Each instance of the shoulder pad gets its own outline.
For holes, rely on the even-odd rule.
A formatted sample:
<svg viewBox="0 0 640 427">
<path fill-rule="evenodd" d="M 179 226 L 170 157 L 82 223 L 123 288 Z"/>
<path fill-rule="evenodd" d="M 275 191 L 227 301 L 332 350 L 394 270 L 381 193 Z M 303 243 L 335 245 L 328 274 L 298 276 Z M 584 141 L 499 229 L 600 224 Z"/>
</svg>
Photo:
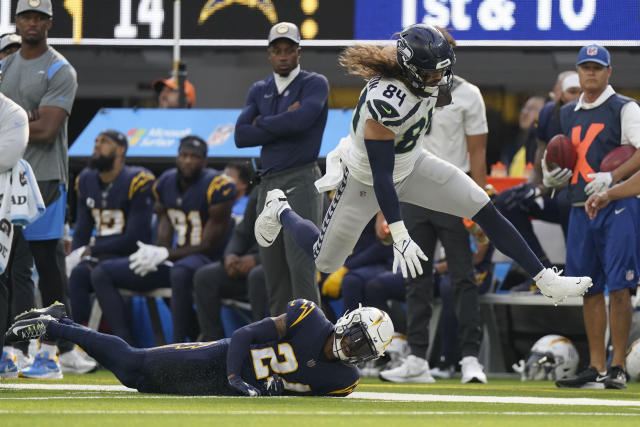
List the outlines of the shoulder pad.
<svg viewBox="0 0 640 427">
<path fill-rule="evenodd" d="M 138 192 L 143 192 L 148 190 L 155 179 L 154 175 L 147 171 L 142 170 L 133 176 L 130 182 L 129 191 L 129 199 L 132 199 L 134 195 Z"/>
<path fill-rule="evenodd" d="M 298 299 L 290 302 L 287 311 L 287 327 L 291 328 L 301 322 L 312 312 L 317 309 L 317 305 L 313 302 L 305 299 Z"/>
<path fill-rule="evenodd" d="M 378 78 L 370 80 L 367 86 L 366 105 L 368 112 L 372 119 L 386 126 L 392 126 L 400 124 L 405 116 L 416 111 L 422 100 L 413 95 L 400 81 Z"/>
</svg>

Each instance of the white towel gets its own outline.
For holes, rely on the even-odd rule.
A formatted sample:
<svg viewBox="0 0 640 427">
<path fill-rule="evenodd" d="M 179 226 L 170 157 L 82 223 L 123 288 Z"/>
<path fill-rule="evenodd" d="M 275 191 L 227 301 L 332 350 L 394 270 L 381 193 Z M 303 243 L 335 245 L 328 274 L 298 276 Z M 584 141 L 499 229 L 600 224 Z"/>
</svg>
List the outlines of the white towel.
<svg viewBox="0 0 640 427">
<path fill-rule="evenodd" d="M 4 272 L 9 256 L 12 242 L 13 232 L 12 224 L 24 226 L 33 222 L 43 215 L 46 209 L 31 167 L 27 161 L 20 159 L 14 168 L 0 174 L 0 273 Z"/>
<path fill-rule="evenodd" d="M 314 183 L 319 193 L 321 193 L 333 190 L 337 187 L 342 179 L 343 175 L 342 158 L 347 146 L 351 141 L 349 136 L 342 138 L 335 149 L 328 153 L 326 160 L 326 174 L 317 180 Z"/>
</svg>

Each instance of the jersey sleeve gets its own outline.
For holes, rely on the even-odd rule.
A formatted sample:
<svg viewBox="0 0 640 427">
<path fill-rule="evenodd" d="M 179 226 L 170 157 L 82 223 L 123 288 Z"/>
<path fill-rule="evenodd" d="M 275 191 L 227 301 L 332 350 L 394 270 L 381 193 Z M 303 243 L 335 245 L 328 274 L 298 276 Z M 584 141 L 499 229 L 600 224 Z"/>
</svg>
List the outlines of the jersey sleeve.
<svg viewBox="0 0 640 427">
<path fill-rule="evenodd" d="M 465 135 L 478 135 L 488 133 L 488 129 L 485 104 L 479 89 L 471 84 L 467 84 L 466 93 L 467 99 L 465 103 L 466 105 L 464 111 L 464 131 Z"/>
<path fill-rule="evenodd" d="M 211 180 L 207 189 L 207 203 L 211 205 L 235 199 L 236 193 L 236 188 L 233 179 L 224 173 L 220 173 Z"/>
<path fill-rule="evenodd" d="M 128 195 L 128 200 L 134 200 L 134 198 L 146 198 L 151 197 L 152 193 L 152 189 L 154 185 L 155 181 L 155 176 L 148 171 L 140 171 L 132 178 L 129 186 Z"/>
<path fill-rule="evenodd" d="M 367 86 L 367 92 L 365 100 L 365 106 L 367 118 L 375 121 L 392 130 L 401 125 L 418 111 L 420 104 L 413 95 L 407 92 L 406 88 L 397 84 L 397 82 L 379 78 L 375 78 L 370 80 Z"/>
<path fill-rule="evenodd" d="M 65 61 L 59 61 L 54 63 L 49 67 L 48 74 L 49 79 L 48 84 L 48 88 L 40 102 L 39 106 L 52 106 L 61 108 L 70 114 L 78 87 L 76 77 L 76 73 L 72 66 Z"/>
</svg>

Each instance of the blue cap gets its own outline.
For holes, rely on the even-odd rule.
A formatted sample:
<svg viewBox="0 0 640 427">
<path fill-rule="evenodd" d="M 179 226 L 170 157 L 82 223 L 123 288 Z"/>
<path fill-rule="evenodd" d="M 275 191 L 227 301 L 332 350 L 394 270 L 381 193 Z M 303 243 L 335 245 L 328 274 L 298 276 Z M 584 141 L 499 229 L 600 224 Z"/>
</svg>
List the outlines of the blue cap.
<svg viewBox="0 0 640 427">
<path fill-rule="evenodd" d="M 582 47 L 579 52 L 578 57 L 576 64 L 577 65 L 587 62 L 594 62 L 606 67 L 610 67 L 610 54 L 608 50 L 604 47 L 596 44 L 593 44 Z"/>
</svg>

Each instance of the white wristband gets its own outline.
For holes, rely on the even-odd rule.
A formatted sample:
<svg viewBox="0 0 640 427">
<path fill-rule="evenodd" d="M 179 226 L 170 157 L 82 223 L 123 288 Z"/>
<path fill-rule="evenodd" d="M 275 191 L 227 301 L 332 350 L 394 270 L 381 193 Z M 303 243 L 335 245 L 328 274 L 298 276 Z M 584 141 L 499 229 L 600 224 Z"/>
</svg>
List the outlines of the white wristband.
<svg viewBox="0 0 640 427">
<path fill-rule="evenodd" d="M 394 242 L 398 242 L 404 239 L 408 236 L 408 231 L 405 226 L 403 221 L 401 220 L 388 225 L 392 237 Z"/>
</svg>

